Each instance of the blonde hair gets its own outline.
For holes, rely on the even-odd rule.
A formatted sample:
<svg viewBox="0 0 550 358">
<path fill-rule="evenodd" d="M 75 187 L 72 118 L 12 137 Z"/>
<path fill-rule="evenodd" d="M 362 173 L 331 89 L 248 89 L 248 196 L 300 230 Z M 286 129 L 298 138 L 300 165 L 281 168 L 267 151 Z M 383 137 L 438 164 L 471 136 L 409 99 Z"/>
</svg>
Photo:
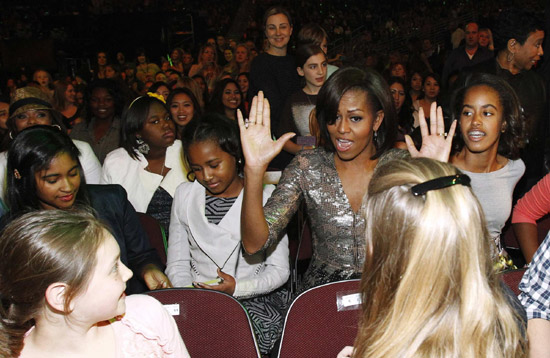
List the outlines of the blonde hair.
<svg viewBox="0 0 550 358">
<path fill-rule="evenodd" d="M 413 196 L 410 187 L 431 179 L 458 174 L 458 170 L 451 165 L 424 158 L 394 161 L 378 168 L 371 180 L 365 205 L 366 225 L 366 256 L 361 285 L 363 300 L 363 313 L 355 344 L 354 357 L 384 358 L 433 357 L 523 357 L 527 355 L 526 341 L 521 328 L 519 316 L 506 299 L 499 279 L 493 269 L 489 253 L 490 241 L 481 207 L 470 189 L 460 184 L 428 192 L 422 196 Z"/>
</svg>

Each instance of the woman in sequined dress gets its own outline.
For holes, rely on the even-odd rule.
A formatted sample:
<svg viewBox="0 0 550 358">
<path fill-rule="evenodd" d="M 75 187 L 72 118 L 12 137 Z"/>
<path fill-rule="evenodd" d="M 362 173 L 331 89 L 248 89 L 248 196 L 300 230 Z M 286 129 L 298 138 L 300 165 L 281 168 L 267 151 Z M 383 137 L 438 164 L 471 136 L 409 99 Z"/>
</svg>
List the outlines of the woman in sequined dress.
<svg viewBox="0 0 550 358">
<path fill-rule="evenodd" d="M 269 105 L 261 93 L 253 101 L 250 116 L 246 122 L 239 115 L 239 123 L 245 161 L 245 180 L 242 213 L 242 242 L 247 252 L 252 253 L 263 250 L 277 242 L 302 201 L 305 201 L 312 228 L 312 259 L 303 281 L 301 290 L 328 282 L 360 277 L 365 254 L 363 241 L 365 222 L 361 215 L 362 201 L 371 177 L 377 165 L 394 157 L 404 155 L 399 151 L 389 151 L 393 144 L 397 128 L 396 117 L 389 88 L 380 75 L 373 71 L 348 68 L 337 71 L 320 90 L 316 107 L 316 113 L 324 145 L 316 149 L 301 151 L 284 171 L 278 186 L 264 208 L 261 201 L 262 179 L 269 162 L 294 134 L 286 133 L 274 143 L 269 134 Z M 411 140 L 406 138 L 412 156 L 426 156 L 442 160 L 448 160 L 454 123 L 447 138 L 443 135 L 444 129 L 442 111 L 434 105 L 431 110 L 432 118 L 437 118 L 428 129 L 423 120 L 423 146 L 420 152 L 416 151 Z"/>
</svg>

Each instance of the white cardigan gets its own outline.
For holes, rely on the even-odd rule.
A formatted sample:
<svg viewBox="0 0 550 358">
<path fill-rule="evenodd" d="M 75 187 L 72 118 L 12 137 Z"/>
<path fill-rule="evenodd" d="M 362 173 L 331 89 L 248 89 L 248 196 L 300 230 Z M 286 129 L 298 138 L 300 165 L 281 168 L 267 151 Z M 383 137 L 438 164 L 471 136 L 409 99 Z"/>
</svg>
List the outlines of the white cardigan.
<svg viewBox="0 0 550 358">
<path fill-rule="evenodd" d="M 167 148 L 165 162 L 165 166 L 172 169 L 164 177 L 144 169 L 149 165 L 142 153 L 138 153 L 138 160 L 132 159 L 124 148 L 119 148 L 109 153 L 106 157 L 103 166 L 103 174 L 101 180 L 101 184 L 119 184 L 124 187 L 128 195 L 129 200 L 137 212 L 146 212 L 148 206 L 155 192 L 159 186 L 165 189 L 173 198 L 178 185 L 187 181 L 185 168 L 183 162 L 183 158 L 182 145 L 180 140 L 176 140 L 173 145 Z"/>
<path fill-rule="evenodd" d="M 205 188 L 197 181 L 190 183 L 183 183 L 177 188 L 172 207 L 166 274 L 176 288 L 190 285 L 193 281 L 204 282 L 217 278 L 217 264 L 222 271 L 236 278 L 236 285 L 234 296 L 240 298 L 247 298 L 269 293 L 283 285 L 289 279 L 289 256 L 288 239 L 286 235 L 275 245 L 264 252 L 248 255 L 242 250 L 240 224 L 243 190 L 235 202 L 218 225 L 209 223 L 205 215 Z M 267 201 L 274 189 L 272 185 L 264 186 L 263 195 L 263 204 Z"/>
<path fill-rule="evenodd" d="M 72 139 L 73 142 L 80 152 L 79 158 L 85 179 L 87 184 L 99 184 L 102 170 L 100 163 L 89 144 L 83 141 Z M 0 198 L 4 200 L 7 188 L 7 161 L 8 151 L 0 152 Z"/>
</svg>

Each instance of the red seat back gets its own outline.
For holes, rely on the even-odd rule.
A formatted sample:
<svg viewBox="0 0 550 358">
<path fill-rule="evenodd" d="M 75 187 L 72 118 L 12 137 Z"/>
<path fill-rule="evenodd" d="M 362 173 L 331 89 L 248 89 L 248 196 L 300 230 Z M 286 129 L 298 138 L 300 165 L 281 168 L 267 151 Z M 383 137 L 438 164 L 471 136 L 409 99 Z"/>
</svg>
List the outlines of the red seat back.
<svg viewBox="0 0 550 358">
<path fill-rule="evenodd" d="M 149 215 L 145 213 L 141 213 L 137 212 L 141 224 L 145 231 L 149 239 L 151 245 L 157 252 L 163 264 L 166 265 L 167 259 L 166 249 L 165 242 L 165 237 L 162 230 L 160 225 L 156 219 Z"/>
<path fill-rule="evenodd" d="M 343 301 L 355 299 L 360 287 L 360 280 L 352 280 L 335 282 L 312 288 L 299 295 L 292 303 L 287 314 L 279 353 L 279 357 L 286 358 L 301 358 L 336 357 L 339 351 L 347 345 L 353 345 L 357 330 L 360 312 L 359 306 L 348 306 L 343 309 Z"/>
<path fill-rule="evenodd" d="M 250 319 L 244 307 L 233 297 L 227 294 L 212 290 L 189 288 L 177 288 L 175 289 L 166 289 L 146 292 L 168 307 L 170 311 L 175 309 L 180 312 L 176 314 L 172 313 L 180 331 L 182 337 L 191 357 L 214 358 L 240 358 L 247 357 L 256 358 L 260 356 Z"/>
<path fill-rule="evenodd" d="M 516 296 L 519 295 L 520 291 L 519 289 L 519 285 L 524 274 L 526 270 L 527 269 L 523 268 L 521 269 L 511 270 L 505 271 L 500 274 L 500 276 L 503 282 L 513 291 Z"/>
</svg>

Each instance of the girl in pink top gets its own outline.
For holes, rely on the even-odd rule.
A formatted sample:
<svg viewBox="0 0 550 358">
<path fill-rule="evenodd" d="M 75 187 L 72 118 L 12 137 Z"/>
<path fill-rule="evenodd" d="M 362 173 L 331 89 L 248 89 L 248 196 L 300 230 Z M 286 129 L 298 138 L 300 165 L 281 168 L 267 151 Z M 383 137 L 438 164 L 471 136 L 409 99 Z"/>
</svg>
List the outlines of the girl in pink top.
<svg viewBox="0 0 550 358">
<path fill-rule="evenodd" d="M 158 301 L 148 296 L 136 295 L 126 298 L 124 291 L 132 273 L 120 260 L 120 250 L 116 241 L 106 228 L 89 213 L 76 211 L 45 210 L 24 215 L 9 223 L 0 238 L 0 297 L 0 356 L 5 357 L 168 357 L 172 358 L 189 357 L 174 320 Z"/>
</svg>

